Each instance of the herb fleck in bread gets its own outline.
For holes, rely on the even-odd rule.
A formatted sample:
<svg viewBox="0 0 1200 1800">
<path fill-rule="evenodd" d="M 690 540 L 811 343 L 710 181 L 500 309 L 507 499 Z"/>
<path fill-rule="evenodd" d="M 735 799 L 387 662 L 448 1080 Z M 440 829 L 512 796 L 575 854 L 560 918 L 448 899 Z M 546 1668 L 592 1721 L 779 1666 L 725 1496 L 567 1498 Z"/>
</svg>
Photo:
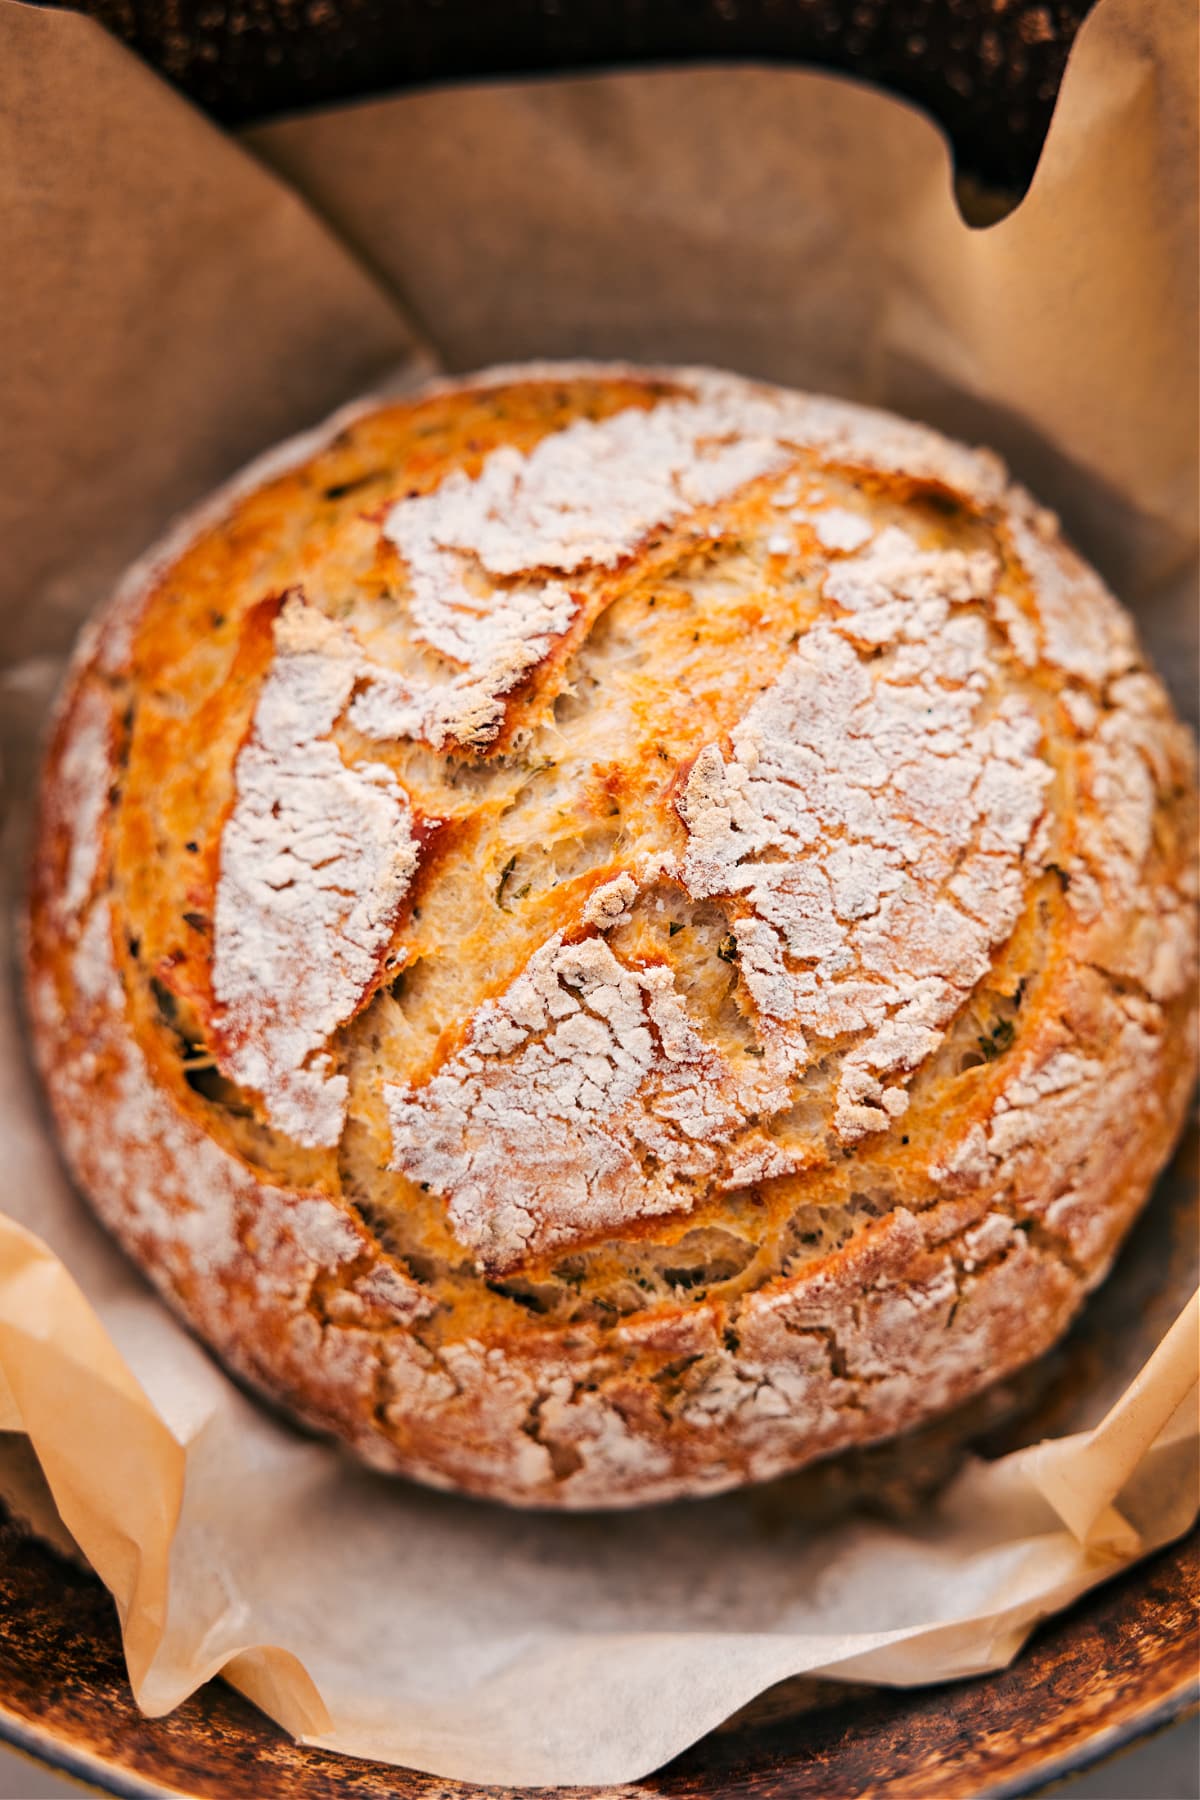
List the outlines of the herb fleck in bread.
<svg viewBox="0 0 1200 1800">
<path fill-rule="evenodd" d="M 1191 748 L 1117 603 L 995 461 L 888 416 L 702 372 L 536 365 L 350 412 L 251 471 L 132 574 L 80 644 L 49 747 L 27 931 L 33 1035 L 69 1162 L 97 1209 L 178 1310 L 237 1372 L 380 1467 L 519 1504 L 603 1507 L 715 1492 L 905 1428 L 949 1408 L 1048 1347 L 1104 1272 L 1175 1138 L 1194 1073 L 1195 787 Z"/>
</svg>

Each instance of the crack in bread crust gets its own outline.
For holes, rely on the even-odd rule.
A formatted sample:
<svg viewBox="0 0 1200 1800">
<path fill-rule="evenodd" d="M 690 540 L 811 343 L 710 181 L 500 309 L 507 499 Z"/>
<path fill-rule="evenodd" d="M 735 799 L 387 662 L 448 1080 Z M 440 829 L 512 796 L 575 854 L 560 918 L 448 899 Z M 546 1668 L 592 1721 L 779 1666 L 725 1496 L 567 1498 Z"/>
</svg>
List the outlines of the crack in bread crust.
<svg viewBox="0 0 1200 1800">
<path fill-rule="evenodd" d="M 94 1205 L 175 1307 L 239 1373 L 379 1467 L 518 1504 L 601 1507 L 713 1492 L 892 1434 L 953 1406 L 1047 1348 L 1109 1265 L 1177 1133 L 1194 1074 L 1195 780 L 1191 749 L 1117 604 L 995 462 L 897 420 L 700 372 L 545 366 L 436 387 L 399 407 L 355 409 L 215 500 L 142 568 L 80 642 L 48 754 L 26 936 L 33 1038 L 68 1161 Z"/>
</svg>

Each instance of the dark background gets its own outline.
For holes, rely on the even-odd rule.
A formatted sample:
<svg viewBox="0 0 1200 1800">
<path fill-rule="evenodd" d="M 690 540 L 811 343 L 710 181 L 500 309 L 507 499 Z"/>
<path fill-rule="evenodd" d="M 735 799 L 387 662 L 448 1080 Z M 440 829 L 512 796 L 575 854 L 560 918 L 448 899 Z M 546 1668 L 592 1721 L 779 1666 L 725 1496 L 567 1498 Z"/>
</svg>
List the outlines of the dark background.
<svg viewBox="0 0 1200 1800">
<path fill-rule="evenodd" d="M 954 144 L 960 172 L 1010 193 L 1022 192 L 1035 166 L 1073 37 L 1094 0 L 79 0 L 76 9 L 89 12 L 222 123 L 239 124 L 297 108 L 448 79 L 692 60 L 738 59 L 792 62 L 849 71 L 910 97 L 939 119 Z"/>
</svg>

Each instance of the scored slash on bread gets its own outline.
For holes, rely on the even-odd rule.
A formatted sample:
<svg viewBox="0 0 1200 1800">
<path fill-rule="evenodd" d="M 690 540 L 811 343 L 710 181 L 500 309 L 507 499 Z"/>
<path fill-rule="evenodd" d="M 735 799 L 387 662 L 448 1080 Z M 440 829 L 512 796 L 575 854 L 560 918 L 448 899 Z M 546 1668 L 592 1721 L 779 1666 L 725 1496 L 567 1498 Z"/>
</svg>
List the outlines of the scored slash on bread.
<svg viewBox="0 0 1200 1800">
<path fill-rule="evenodd" d="M 96 1207 L 184 1316 L 243 1375 L 380 1466 L 520 1504 L 603 1506 L 718 1491 L 893 1432 L 950 1407 L 1045 1349 L 1104 1271 L 1172 1144 L 1192 1080 L 1196 882 L 1192 751 L 1119 606 L 994 460 L 882 414 L 701 371 L 538 365 L 440 385 L 400 404 L 355 409 L 205 510 L 87 632 L 65 690 L 47 764 L 27 936 L 33 1035 L 68 1160 Z"/>
</svg>

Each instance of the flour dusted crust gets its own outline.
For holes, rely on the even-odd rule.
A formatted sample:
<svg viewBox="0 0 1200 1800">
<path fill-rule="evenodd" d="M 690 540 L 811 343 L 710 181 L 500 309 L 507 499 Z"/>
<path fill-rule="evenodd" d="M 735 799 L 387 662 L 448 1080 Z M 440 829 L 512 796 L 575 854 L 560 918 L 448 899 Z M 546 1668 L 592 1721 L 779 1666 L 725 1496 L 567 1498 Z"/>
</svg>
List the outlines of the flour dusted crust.
<svg viewBox="0 0 1200 1800">
<path fill-rule="evenodd" d="M 951 1407 L 1048 1347 L 1104 1272 L 1173 1142 L 1194 1076 L 1195 784 L 1190 746 L 1117 603 L 995 460 L 878 413 L 701 371 L 537 364 L 437 386 L 399 404 L 358 406 L 254 468 L 142 563 L 81 641 L 48 752 L 27 937 L 33 1035 L 69 1163 L 99 1211 L 174 1305 L 237 1372 L 380 1467 L 519 1504 L 607 1507 L 717 1491 L 894 1433 Z"/>
</svg>

